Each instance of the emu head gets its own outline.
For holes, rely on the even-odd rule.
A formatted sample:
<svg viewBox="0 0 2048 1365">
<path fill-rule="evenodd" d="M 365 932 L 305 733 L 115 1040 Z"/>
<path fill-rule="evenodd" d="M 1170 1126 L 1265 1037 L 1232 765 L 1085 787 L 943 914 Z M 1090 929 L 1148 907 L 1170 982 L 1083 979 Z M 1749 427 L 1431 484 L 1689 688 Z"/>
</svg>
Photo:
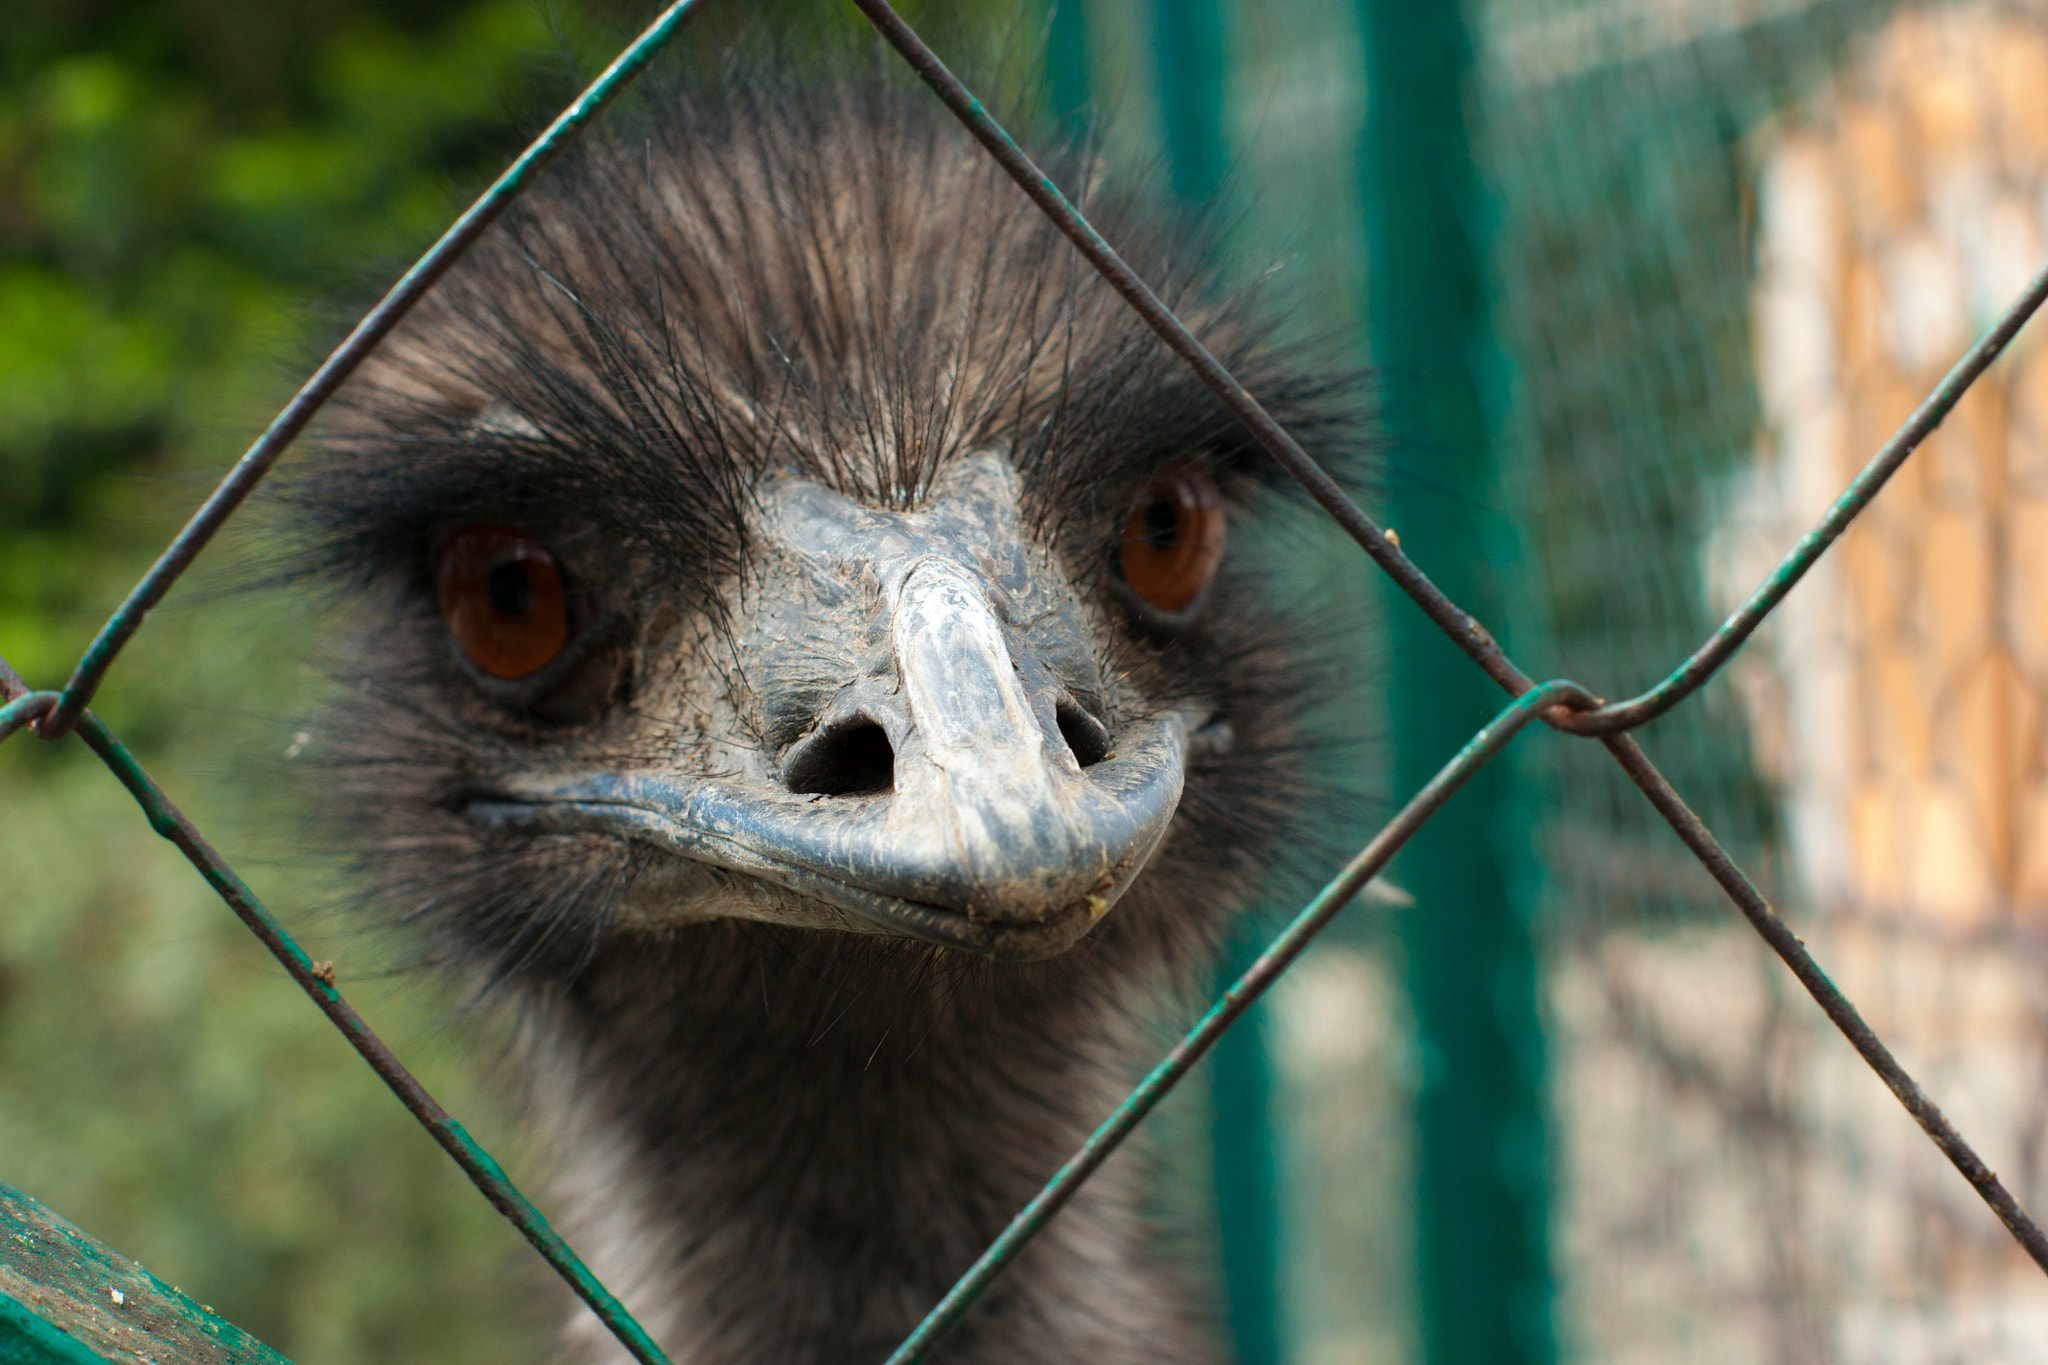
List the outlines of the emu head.
<svg viewBox="0 0 2048 1365">
<path fill-rule="evenodd" d="M 995 959 L 1045 959 L 1123 917 L 1134 882 L 1165 888 L 1142 918 L 1155 944 L 1210 935 L 1209 907 L 1242 891 L 1296 782 L 1287 715 L 1295 656 L 1237 531 L 1274 498 L 1242 433 L 992 165 L 921 96 L 854 82 L 804 90 L 739 86 L 669 108 L 636 139 L 591 145 L 556 172 L 450 276 L 359 378 L 299 496 L 330 568 L 376 601 L 334 732 L 347 785 L 393 892 L 501 966 L 567 969 L 609 941 L 725 919 L 920 941 Z M 1337 439 L 1339 384 L 1294 373 L 1242 305 L 1218 297 L 1185 246 L 1096 195 L 1111 235 L 1303 438 Z"/>
</svg>

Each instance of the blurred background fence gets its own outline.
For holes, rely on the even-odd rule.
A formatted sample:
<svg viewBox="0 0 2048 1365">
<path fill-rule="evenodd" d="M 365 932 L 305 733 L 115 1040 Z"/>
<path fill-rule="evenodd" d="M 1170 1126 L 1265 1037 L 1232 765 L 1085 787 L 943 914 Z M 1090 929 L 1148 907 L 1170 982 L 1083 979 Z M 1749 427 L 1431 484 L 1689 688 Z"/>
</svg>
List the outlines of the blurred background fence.
<svg viewBox="0 0 2048 1365">
<path fill-rule="evenodd" d="M 1111 158 L 1194 203 L 1219 198 L 1241 270 L 1276 273 L 1303 335 L 1345 335 L 1381 367 L 1394 437 L 1373 495 L 1420 563 L 1498 628 L 1531 671 L 1628 695 L 1660 676 L 1734 606 L 2048 253 L 2048 5 L 1817 0 L 1475 0 L 1467 9 L 1327 0 L 975 0 L 954 21 L 997 47 L 1046 126 L 1091 118 Z M 1470 855 L 1448 875 L 1425 839 L 1397 869 L 1418 906 L 1340 921 L 1161 1118 L 1162 1211 L 1223 1247 L 1214 1264 L 1244 1362 L 1996 1362 L 2048 1355 L 2048 1286 L 1600 753 L 1532 735 L 1513 772 L 1460 808 Z M 298 358 L 334 329 L 318 302 L 360 292 L 421 243 L 633 16 L 628 2 L 543 7 L 523 0 L 337 0 L 254 8 L 228 0 L 36 0 L 0 30 L 0 652 L 34 682 L 55 681 L 154 549 L 291 385 Z M 1640 738 L 2025 1205 L 2048 1204 L 2048 354 L 2035 328 L 1992 370 L 1727 673 Z M 76 745 L 0 748 L 0 1173 L 301 1361 L 534 1360 L 547 1331 L 525 1314 L 511 1237 Z M 206 601 L 206 583 L 141 635 L 98 707 L 288 915 L 346 900 L 304 868 L 272 795 L 307 696 L 305 624 L 260 597 Z M 1392 745 L 1352 758 L 1383 797 L 1446 756 L 1418 696 L 1470 733 L 1394 601 L 1367 667 Z M 411 982 L 364 1003 L 397 1047 L 516 1170 L 522 1154 L 441 1001 Z M 831 5 L 782 3 L 787 24 L 848 21 Z M 745 21 L 714 12 L 684 43 L 717 43 Z M 1369 582 L 1353 549 L 1307 568 Z M 340 923 L 319 918 L 333 957 L 356 952 Z"/>
</svg>

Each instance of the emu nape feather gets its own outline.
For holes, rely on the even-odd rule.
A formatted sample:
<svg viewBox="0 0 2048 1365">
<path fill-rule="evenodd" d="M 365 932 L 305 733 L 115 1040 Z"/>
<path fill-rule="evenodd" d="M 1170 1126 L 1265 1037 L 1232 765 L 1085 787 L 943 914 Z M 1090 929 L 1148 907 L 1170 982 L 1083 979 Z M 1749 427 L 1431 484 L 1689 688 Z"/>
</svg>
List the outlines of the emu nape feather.
<svg viewBox="0 0 2048 1365">
<path fill-rule="evenodd" d="M 310 566 L 354 596 L 361 623 L 322 769 L 372 878 L 433 960 L 483 983 L 516 1021 L 523 1075 L 564 1163 L 557 1189 L 570 1238 L 679 1362 L 880 1361 L 1118 1098 L 1136 1065 L 1143 1009 L 1196 978 L 1307 797 L 1298 726 L 1307 650 L 1246 530 L 1281 499 L 1239 428 L 933 103 L 882 78 L 728 77 L 574 153 L 456 268 L 355 380 L 292 491 Z M 1148 1237 L 1129 1163 L 1112 1162 L 1032 1246 L 939 1353 L 954 1362 L 1205 1360 L 1214 1348 L 1200 1298 Z M 1056 172 L 1146 277 L 1311 450 L 1330 455 L 1356 440 L 1355 388 L 1276 343 L 1256 304 L 1218 288 L 1199 242 L 1099 186 L 1099 168 L 1069 153 Z M 624 1359 L 587 1314 L 566 1327 L 563 1359 Z"/>
</svg>

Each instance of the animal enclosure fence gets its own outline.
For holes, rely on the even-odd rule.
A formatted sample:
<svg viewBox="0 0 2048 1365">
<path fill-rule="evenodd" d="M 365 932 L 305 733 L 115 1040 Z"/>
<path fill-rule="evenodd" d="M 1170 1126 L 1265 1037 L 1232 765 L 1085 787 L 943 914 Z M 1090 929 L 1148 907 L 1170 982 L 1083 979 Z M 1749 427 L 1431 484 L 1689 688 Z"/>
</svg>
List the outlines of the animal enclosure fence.
<svg viewBox="0 0 2048 1365">
<path fill-rule="evenodd" d="M 1815 506 L 1810 493 L 1772 505 L 1758 500 L 1716 540 L 1734 615 L 1661 684 L 1629 702 L 1603 704 L 1573 683 L 1533 685 L 1485 629 L 1433 586 L 1391 537 L 1360 513 L 1256 408 L 1035 170 L 987 114 L 880 0 L 859 0 L 860 7 L 1083 252 L 1481 672 L 1512 697 L 1505 709 L 1444 766 L 1244 974 L 1046 1189 L 895 1356 L 916 1360 L 967 1309 L 1034 1232 L 1392 854 L 1522 729 L 1537 721 L 1607 749 L 1628 783 L 1649 798 L 1648 809 L 1669 825 L 2029 1254 L 2048 1269 L 2048 1241 L 1865 1025 L 1627 733 L 1676 707 L 1735 656 L 1736 651 L 1805 577 L 1805 593 L 1856 591 L 1881 602 L 1900 590 L 1869 578 L 1882 572 L 1882 555 L 1860 550 L 1852 528 L 1878 491 L 1981 378 L 2048 293 L 2048 274 L 2019 287 L 2017 300 L 1912 412 L 1833 506 Z M 191 522 L 80 662 L 62 692 L 31 692 L 8 672 L 0 735 L 33 724 L 46 738 L 76 730 L 141 802 L 153 827 L 180 847 L 490 1197 L 643 1361 L 663 1358 L 517 1194 L 490 1160 L 416 1085 L 351 1012 L 330 975 L 301 952 L 118 742 L 83 709 L 123 643 L 348 371 L 490 219 L 676 30 L 697 1 L 676 4 L 598 81 L 351 335 Z M 1516 30 L 1503 59 L 1523 83 L 1555 91 L 1584 59 L 1569 25 Z M 1671 974 L 1651 950 L 1620 962 L 1585 959 L 1605 971 L 1606 1006 L 1624 1014 L 1644 989 L 1669 989 Z M 1807 487 L 1841 482 L 1839 452 L 1793 433 L 1780 442 L 1779 458 Z M 1615 813 L 1606 777 L 1590 777 L 1575 756 L 1563 779 L 1599 799 L 1599 818 L 1546 831 L 1552 838 L 1584 838 Z M 1763 573 L 1742 574 L 1796 511 L 1818 512 L 1791 556 Z M 1790 433 L 1815 399 L 1792 387 L 1765 396 L 1771 420 Z M 1539 298 L 1511 300 L 1507 328 L 1557 326 L 1571 316 L 1561 309 L 1546 316 Z M 1849 860 L 1844 896 L 1883 890 L 1876 854 Z M 2005 868 L 2016 893 L 2025 873 L 2016 852 L 2028 844 L 2023 830 L 2001 835 L 1992 868 Z M 1789 678 L 1812 677 L 1826 670 L 1795 652 L 1806 646 L 1793 636 L 1774 642 Z M 1896 390 L 1921 378 L 1928 358 L 1881 377 L 1887 387 L 1871 408 L 1897 407 Z M 1545 449 L 1572 449 L 1570 434 L 1543 429 L 1544 413 L 1515 435 Z M 1754 681 L 1758 714 L 1825 704 L 1769 696 L 1769 680 Z M 1847 582 L 1830 586 L 1823 554 L 1842 539 L 1841 554 L 1850 557 Z M 1948 810 L 1940 799 L 1915 797 L 1911 775 L 1892 784 L 1894 800 Z M 1999 771 L 1997 741 L 1987 744 L 1972 770 L 1990 783 Z M 1765 241 L 1786 260 L 1798 261 L 1795 242 L 1776 242 L 1767 205 L 1761 216 Z M 1796 755 L 1784 760 L 1794 789 L 1833 775 L 1809 775 Z M 1543 505 L 1550 525 L 1570 534 L 1570 510 Z M 1409 529 L 1409 543 L 1425 563 L 1438 548 Z M 1910 514 L 1890 518 L 1887 535 L 1903 536 L 1917 523 Z M 1811 140 L 1781 165 L 1794 168 L 1817 155 Z M 1569 629 L 1554 629 L 1558 650 L 1577 660 Z M 1968 894 L 1951 896 L 1960 916 L 1980 913 Z M 1864 403 L 1862 390 L 1843 396 L 1848 412 Z M 1616 859 L 1581 860 L 1588 869 L 1613 868 Z M 1797 168 L 1771 182 L 1797 188 Z M 1881 832 L 1867 837 L 1880 852 L 1887 842 Z M 1940 817 L 1914 825 L 1943 830 Z M 1743 599 L 1750 581 L 1765 585 Z"/>
</svg>

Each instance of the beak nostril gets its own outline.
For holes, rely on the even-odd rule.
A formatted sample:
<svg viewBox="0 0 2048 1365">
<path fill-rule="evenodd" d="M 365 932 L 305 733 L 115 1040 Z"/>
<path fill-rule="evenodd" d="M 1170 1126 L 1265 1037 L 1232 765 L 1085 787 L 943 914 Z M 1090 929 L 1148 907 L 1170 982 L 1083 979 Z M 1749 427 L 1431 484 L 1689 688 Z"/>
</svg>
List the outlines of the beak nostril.
<svg viewBox="0 0 2048 1365">
<path fill-rule="evenodd" d="M 892 790 L 894 783 L 894 751 L 882 727 L 863 718 L 852 723 L 829 728 L 799 743 L 785 763 L 785 783 L 792 793 L 828 795 L 869 795 Z"/>
<path fill-rule="evenodd" d="M 1107 728 L 1073 701 L 1063 699 L 1056 708 L 1056 719 L 1061 734 L 1078 765 L 1084 769 L 1102 761 L 1110 754 L 1111 740 Z"/>
</svg>

